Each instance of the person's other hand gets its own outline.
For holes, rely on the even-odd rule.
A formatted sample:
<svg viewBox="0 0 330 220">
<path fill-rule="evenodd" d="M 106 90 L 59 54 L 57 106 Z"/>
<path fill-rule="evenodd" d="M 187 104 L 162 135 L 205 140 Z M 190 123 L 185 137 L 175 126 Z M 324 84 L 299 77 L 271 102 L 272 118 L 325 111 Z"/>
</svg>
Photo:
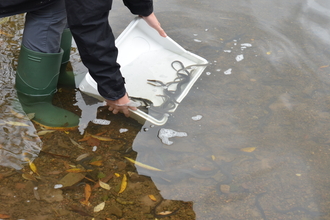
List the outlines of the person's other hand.
<svg viewBox="0 0 330 220">
<path fill-rule="evenodd" d="M 155 29 L 162 37 L 166 37 L 167 35 L 163 29 L 162 29 L 160 24 L 157 18 L 154 13 L 151 13 L 150 15 L 146 17 L 142 16 L 139 17 L 142 17 L 148 24 L 148 25 Z"/>
<path fill-rule="evenodd" d="M 123 97 L 117 100 L 106 100 L 106 102 L 109 107 L 108 109 L 114 113 L 112 114 L 116 114 L 119 112 L 124 113 L 126 117 L 129 117 L 130 114 L 129 109 L 133 110 L 137 110 L 137 107 L 140 105 L 135 102 L 134 102 L 129 99 L 127 94 L 126 93 Z"/>
</svg>

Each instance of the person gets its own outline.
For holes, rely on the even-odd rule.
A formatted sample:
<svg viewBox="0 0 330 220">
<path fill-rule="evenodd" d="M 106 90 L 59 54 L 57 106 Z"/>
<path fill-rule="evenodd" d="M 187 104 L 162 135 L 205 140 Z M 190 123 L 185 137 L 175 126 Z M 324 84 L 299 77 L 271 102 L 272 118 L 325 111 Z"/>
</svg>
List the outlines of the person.
<svg viewBox="0 0 330 220">
<path fill-rule="evenodd" d="M 120 111 L 129 117 L 129 109 L 136 110 L 131 104 L 125 88 L 125 81 L 120 71 L 120 66 L 117 62 L 118 51 L 115 45 L 115 40 L 108 19 L 112 4 L 112 0 L 25 0 L 0 1 L 0 17 L 27 12 L 20 53 L 17 67 L 15 84 L 19 100 L 26 113 L 35 113 L 34 121 L 46 128 L 62 130 L 75 129 L 79 123 L 79 117 L 73 113 L 52 105 L 52 99 L 57 90 L 57 84 L 74 80 L 74 76 L 65 70 L 70 57 L 72 35 L 76 43 L 83 63 L 89 70 L 90 74 L 98 84 L 98 91 L 105 98 L 110 111 L 116 114 Z M 153 11 L 153 0 L 122 0 L 132 13 L 141 17 L 152 27 L 158 31 L 161 36 L 166 37 L 166 35 Z"/>
</svg>

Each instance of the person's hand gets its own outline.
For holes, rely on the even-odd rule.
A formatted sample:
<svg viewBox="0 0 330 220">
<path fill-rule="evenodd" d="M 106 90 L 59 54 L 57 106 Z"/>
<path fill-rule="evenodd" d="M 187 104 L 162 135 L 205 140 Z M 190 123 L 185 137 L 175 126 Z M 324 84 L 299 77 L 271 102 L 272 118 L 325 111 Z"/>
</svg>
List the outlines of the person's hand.
<svg viewBox="0 0 330 220">
<path fill-rule="evenodd" d="M 116 113 L 120 112 L 124 113 L 127 118 L 130 114 L 129 109 L 133 110 L 137 110 L 137 108 L 139 105 L 138 103 L 134 102 L 129 99 L 127 94 L 126 93 L 123 97 L 117 100 L 106 100 L 106 102 L 109 107 L 108 109 L 114 113 L 112 114 L 118 114 Z"/>
<path fill-rule="evenodd" d="M 167 35 L 163 29 L 162 29 L 160 24 L 157 18 L 154 13 L 151 13 L 150 15 L 146 17 L 142 16 L 139 17 L 142 17 L 148 24 L 148 25 L 155 29 L 162 37 L 166 37 Z"/>
</svg>

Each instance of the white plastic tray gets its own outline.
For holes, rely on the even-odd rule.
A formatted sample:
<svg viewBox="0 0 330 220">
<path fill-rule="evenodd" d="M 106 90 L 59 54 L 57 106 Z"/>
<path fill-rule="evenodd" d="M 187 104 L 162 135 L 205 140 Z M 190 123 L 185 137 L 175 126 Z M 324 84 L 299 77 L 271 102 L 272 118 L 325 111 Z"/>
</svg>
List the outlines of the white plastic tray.
<svg viewBox="0 0 330 220">
<path fill-rule="evenodd" d="M 135 18 L 120 35 L 115 42 L 119 52 L 117 60 L 121 67 L 122 74 L 125 78 L 126 83 L 125 87 L 129 96 L 142 98 L 152 101 L 154 106 L 158 106 L 162 105 L 164 101 L 163 94 L 163 88 L 154 86 L 147 83 L 147 80 L 158 80 L 164 83 L 171 82 L 177 78 L 177 71 L 173 69 L 171 65 L 173 61 L 181 61 L 185 67 L 190 65 L 201 64 L 208 64 L 207 60 L 192 53 L 187 51 L 175 42 L 169 37 L 163 38 L 141 18 Z M 176 99 L 176 106 L 167 112 L 169 113 L 174 112 L 178 105 L 188 93 L 188 92 L 207 66 L 195 66 L 192 71 L 190 81 L 184 87 Z M 147 120 L 154 124 L 159 125 L 165 124 L 168 118 L 168 114 L 157 115 L 157 117 L 139 109 L 132 112 L 131 116 L 141 122 Z M 85 77 L 79 85 L 79 89 L 83 92 L 100 100 L 105 100 L 99 94 L 97 90 L 97 85 L 88 72 Z"/>
</svg>

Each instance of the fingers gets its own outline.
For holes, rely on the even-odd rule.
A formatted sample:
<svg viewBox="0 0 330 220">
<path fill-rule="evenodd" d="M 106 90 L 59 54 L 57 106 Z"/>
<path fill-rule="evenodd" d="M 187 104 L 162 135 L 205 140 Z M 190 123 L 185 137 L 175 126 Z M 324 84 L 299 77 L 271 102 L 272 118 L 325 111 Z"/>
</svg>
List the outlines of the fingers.
<svg viewBox="0 0 330 220">
<path fill-rule="evenodd" d="M 112 111 L 113 114 L 119 114 L 117 113 L 121 112 L 127 117 L 129 117 L 130 113 L 129 109 L 133 110 L 137 110 L 137 108 L 132 106 L 109 106 L 108 110 L 111 111 Z"/>
</svg>

